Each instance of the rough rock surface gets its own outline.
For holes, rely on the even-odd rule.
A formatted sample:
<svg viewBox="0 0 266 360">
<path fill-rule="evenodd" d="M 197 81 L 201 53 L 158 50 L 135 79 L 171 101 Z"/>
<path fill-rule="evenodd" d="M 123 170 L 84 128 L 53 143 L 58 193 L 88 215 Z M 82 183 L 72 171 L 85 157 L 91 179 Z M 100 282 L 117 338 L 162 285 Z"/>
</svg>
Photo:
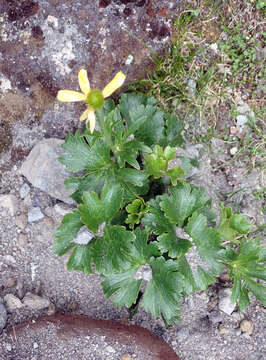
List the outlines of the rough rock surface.
<svg viewBox="0 0 266 360">
<path fill-rule="evenodd" d="M 7 321 L 7 312 L 5 307 L 3 303 L 1 297 L 0 300 L 0 333 L 1 333 L 5 326 Z"/>
<path fill-rule="evenodd" d="M 51 196 L 64 202 L 69 203 L 74 203 L 69 197 L 72 191 L 67 191 L 64 185 L 64 181 L 68 175 L 64 167 L 59 162 L 57 159 L 63 152 L 61 148 L 62 140 L 58 139 L 46 139 L 36 144 L 23 164 L 21 168 L 21 173 L 30 181 L 32 185 L 46 192 Z M 34 219 L 29 222 L 35 221 Z"/>
<path fill-rule="evenodd" d="M 171 36 L 171 17 L 177 14 L 179 0 L 140 0 L 136 1 L 126 0 L 65 1 L 51 0 L 1 0 L 0 5 L 0 152 L 9 149 L 12 160 L 22 160 L 39 138 L 55 136 L 61 138 L 68 132 L 78 127 L 79 115 L 83 108 L 80 103 L 69 106 L 54 104 L 56 94 L 59 89 L 78 89 L 77 75 L 80 68 L 87 68 L 92 87 L 103 88 L 116 72 L 122 70 L 127 76 L 127 82 L 140 78 L 152 63 L 152 55 L 164 48 Z"/>
</svg>

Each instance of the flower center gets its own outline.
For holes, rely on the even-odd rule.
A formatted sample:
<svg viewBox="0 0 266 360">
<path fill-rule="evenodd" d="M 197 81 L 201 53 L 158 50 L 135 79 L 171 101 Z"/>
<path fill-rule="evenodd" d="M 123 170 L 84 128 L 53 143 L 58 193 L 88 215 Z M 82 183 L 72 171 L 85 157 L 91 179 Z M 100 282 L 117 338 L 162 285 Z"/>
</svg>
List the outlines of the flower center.
<svg viewBox="0 0 266 360">
<path fill-rule="evenodd" d="M 89 93 L 86 100 L 87 104 L 94 110 L 96 110 L 103 106 L 104 102 L 104 98 L 101 91 L 96 89 L 94 89 L 89 92 Z"/>
</svg>

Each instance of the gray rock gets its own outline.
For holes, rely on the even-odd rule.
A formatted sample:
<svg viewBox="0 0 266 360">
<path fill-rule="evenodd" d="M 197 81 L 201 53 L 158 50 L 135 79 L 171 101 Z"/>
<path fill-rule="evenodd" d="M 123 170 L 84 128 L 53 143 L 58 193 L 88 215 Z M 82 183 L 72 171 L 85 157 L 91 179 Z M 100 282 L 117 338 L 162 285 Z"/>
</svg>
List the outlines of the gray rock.
<svg viewBox="0 0 266 360">
<path fill-rule="evenodd" d="M 231 302 L 231 297 L 232 293 L 231 289 L 227 288 L 228 289 L 223 289 L 219 291 L 219 299 L 218 306 L 220 310 L 229 315 L 231 315 L 235 308 L 236 304 Z"/>
<path fill-rule="evenodd" d="M 237 112 L 240 114 L 245 114 L 249 112 L 250 110 L 250 108 L 248 104 L 243 102 L 242 102 L 238 104 L 237 108 Z"/>
<path fill-rule="evenodd" d="M 71 212 L 72 210 L 69 206 L 63 203 L 57 203 L 54 207 L 54 209 L 55 213 L 61 217 L 63 217 L 67 214 Z"/>
<path fill-rule="evenodd" d="M 177 333 L 178 339 L 182 341 L 183 340 L 187 339 L 189 335 L 189 331 L 186 329 L 181 329 L 177 331 Z"/>
<path fill-rule="evenodd" d="M 4 297 L 4 302 L 5 300 L 6 307 L 9 312 L 12 312 L 23 307 L 23 305 L 19 298 L 12 294 L 6 294 Z"/>
<path fill-rule="evenodd" d="M 36 222 L 44 218 L 44 216 L 39 207 L 34 207 L 30 209 L 28 213 L 28 221 L 29 223 Z"/>
<path fill-rule="evenodd" d="M 96 235 L 92 232 L 88 230 L 86 226 L 83 226 L 79 231 L 75 239 L 74 238 L 74 242 L 80 245 L 87 245 L 95 236 Z"/>
<path fill-rule="evenodd" d="M 21 186 L 20 191 L 20 198 L 23 199 L 27 197 L 30 191 L 30 188 L 28 184 L 26 183 L 25 183 Z"/>
<path fill-rule="evenodd" d="M 215 324 L 219 323 L 223 321 L 223 318 L 220 312 L 218 311 L 211 311 L 208 315 L 208 317 L 211 323 Z"/>
<path fill-rule="evenodd" d="M 17 227 L 21 229 L 22 230 L 24 230 L 27 224 L 27 219 L 26 215 L 22 214 L 20 216 L 16 217 L 15 224 L 16 222 Z"/>
<path fill-rule="evenodd" d="M 18 209 L 18 203 L 17 199 L 14 195 L 10 194 L 6 194 L 8 195 L 0 195 L 0 207 L 6 208 L 12 216 L 14 216 Z"/>
<path fill-rule="evenodd" d="M 40 310 L 45 309 L 49 307 L 50 303 L 49 299 L 43 298 L 39 296 L 28 292 L 22 300 L 24 305 L 34 310 Z"/>
<path fill-rule="evenodd" d="M 191 97 L 195 97 L 196 93 L 196 88 L 197 84 L 196 83 L 193 79 L 189 79 L 187 82 L 187 86 L 186 88 L 188 92 L 188 95 Z"/>
<path fill-rule="evenodd" d="M 51 196 L 64 202 L 70 204 L 75 202 L 69 197 L 72 192 L 65 190 L 64 181 L 69 175 L 63 166 L 59 163 L 58 158 L 63 152 L 61 146 L 64 140 L 62 140 L 52 138 L 43 140 L 36 144 L 21 167 L 21 173 L 36 187 L 47 193 Z"/>
<path fill-rule="evenodd" d="M 236 118 L 237 124 L 238 126 L 242 126 L 248 122 L 248 119 L 246 115 L 238 115 Z"/>
<path fill-rule="evenodd" d="M 5 326 L 7 321 L 7 312 L 5 307 L 3 303 L 1 297 L 0 300 L 0 335 Z"/>
</svg>

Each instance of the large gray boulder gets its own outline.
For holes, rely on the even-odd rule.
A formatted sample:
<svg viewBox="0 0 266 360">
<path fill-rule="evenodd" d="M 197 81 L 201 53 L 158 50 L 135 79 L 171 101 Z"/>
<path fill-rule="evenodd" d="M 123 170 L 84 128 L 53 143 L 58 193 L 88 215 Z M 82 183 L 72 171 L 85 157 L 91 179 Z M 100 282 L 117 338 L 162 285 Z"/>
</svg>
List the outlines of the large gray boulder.
<svg viewBox="0 0 266 360">
<path fill-rule="evenodd" d="M 63 149 L 61 147 L 63 140 L 52 138 L 48 139 L 45 139 L 37 143 L 33 148 L 21 167 L 21 172 L 28 180 L 32 185 L 47 193 L 51 196 L 68 204 L 72 204 L 75 202 L 69 197 L 72 191 L 67 191 L 64 185 L 64 181 L 69 175 L 63 166 L 58 160 L 58 157 L 63 153 Z"/>
</svg>

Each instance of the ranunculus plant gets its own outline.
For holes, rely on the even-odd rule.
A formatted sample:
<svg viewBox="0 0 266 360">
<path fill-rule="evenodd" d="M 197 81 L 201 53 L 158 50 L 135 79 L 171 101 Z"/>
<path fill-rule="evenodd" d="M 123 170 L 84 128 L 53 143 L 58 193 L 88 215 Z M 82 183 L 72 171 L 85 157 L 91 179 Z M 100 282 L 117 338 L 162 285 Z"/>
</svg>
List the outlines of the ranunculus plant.
<svg viewBox="0 0 266 360">
<path fill-rule="evenodd" d="M 66 187 L 73 190 L 72 198 L 78 203 L 75 210 L 65 216 L 55 234 L 54 252 L 60 256 L 71 251 L 67 266 L 67 270 L 80 270 L 88 274 L 95 272 L 103 277 L 102 285 L 105 295 L 119 306 L 125 306 L 135 310 L 141 306 L 155 317 L 162 317 L 166 325 L 173 324 L 178 321 L 180 314 L 180 299 L 194 291 L 205 290 L 225 268 L 229 268 L 229 275 L 232 280 L 232 302 L 236 302 L 242 311 L 249 303 L 249 292 L 253 294 L 265 305 L 265 289 L 258 279 L 266 280 L 264 264 L 266 253 L 259 240 L 250 236 L 251 225 L 242 214 L 233 214 L 230 208 L 221 208 L 220 224 L 216 225 L 215 216 L 211 208 L 211 200 L 207 198 L 204 189 L 195 187 L 186 181 L 186 165 L 197 166 L 197 159 L 185 159 L 185 166 L 169 166 L 176 154 L 176 147 L 185 145 L 181 133 L 183 129 L 182 123 L 176 117 L 161 110 L 154 98 L 135 93 L 122 94 L 117 105 L 110 99 L 103 100 L 124 83 L 124 77 L 121 72 L 101 93 L 98 89 L 96 96 L 101 95 L 101 104 L 90 98 L 91 90 L 85 73 L 81 70 L 79 78 L 82 94 L 72 97 L 73 101 L 82 100 L 87 102 L 88 108 L 82 116 L 90 121 L 90 130 L 86 127 L 83 133 L 68 134 L 62 147 L 66 151 L 59 159 L 71 174 L 65 183 Z M 195 247 L 205 265 L 192 270 L 186 256 L 192 247 Z M 71 101 L 71 91 L 59 91 L 58 100 Z M 99 124 L 99 128 L 94 131 L 95 121 Z"/>
</svg>

